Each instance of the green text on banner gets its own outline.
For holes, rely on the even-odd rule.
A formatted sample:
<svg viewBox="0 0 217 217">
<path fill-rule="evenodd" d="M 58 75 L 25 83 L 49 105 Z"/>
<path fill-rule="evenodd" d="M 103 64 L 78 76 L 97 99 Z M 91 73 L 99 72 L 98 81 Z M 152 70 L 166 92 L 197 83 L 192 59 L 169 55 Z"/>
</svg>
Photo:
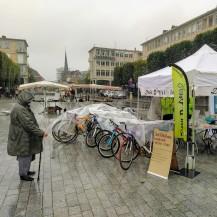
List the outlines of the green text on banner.
<svg viewBox="0 0 217 217">
<path fill-rule="evenodd" d="M 188 129 L 188 86 L 187 79 L 184 73 L 178 68 L 174 66 L 172 66 L 172 78 L 173 82 L 174 98 L 174 116 L 175 134 L 175 138 L 180 138 L 187 142 L 188 137 L 187 133 Z"/>
</svg>

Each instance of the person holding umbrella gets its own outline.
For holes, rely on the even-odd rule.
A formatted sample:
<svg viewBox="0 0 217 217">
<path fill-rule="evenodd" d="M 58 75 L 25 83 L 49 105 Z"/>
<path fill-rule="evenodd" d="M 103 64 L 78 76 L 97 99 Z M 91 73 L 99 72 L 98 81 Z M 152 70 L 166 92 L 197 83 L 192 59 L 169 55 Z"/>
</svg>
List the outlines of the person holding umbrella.
<svg viewBox="0 0 217 217">
<path fill-rule="evenodd" d="M 16 156 L 19 164 L 19 171 L 20 179 L 26 181 L 31 181 L 35 180 L 31 177 L 36 173 L 34 171 L 30 171 L 31 161 L 35 160 L 35 154 L 42 153 L 42 143 L 43 137 L 47 137 L 47 133 L 40 129 L 34 114 L 30 108 L 30 104 L 34 97 L 32 93 L 27 91 L 23 91 L 19 93 L 17 98 L 17 102 L 14 106 L 11 112 L 10 117 L 10 122 L 8 139 L 7 150 L 8 154 L 12 156 Z"/>
</svg>

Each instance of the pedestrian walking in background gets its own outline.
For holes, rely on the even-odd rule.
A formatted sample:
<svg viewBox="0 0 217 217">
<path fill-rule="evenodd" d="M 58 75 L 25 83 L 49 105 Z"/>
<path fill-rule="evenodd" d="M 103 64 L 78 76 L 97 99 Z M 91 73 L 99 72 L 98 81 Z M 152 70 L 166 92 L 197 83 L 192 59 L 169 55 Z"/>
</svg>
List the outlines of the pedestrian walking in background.
<svg viewBox="0 0 217 217">
<path fill-rule="evenodd" d="M 30 104 L 34 97 L 32 93 L 23 91 L 17 96 L 17 102 L 13 108 L 10 115 L 10 122 L 8 140 L 7 150 L 9 155 L 13 156 L 17 156 L 17 158 L 19 165 L 19 170 L 20 180 L 31 181 L 34 179 L 31 176 L 35 174 L 35 172 L 30 170 L 31 163 L 35 158 L 35 154 L 42 152 L 42 143 L 43 137 L 47 137 L 47 133 L 40 129 L 36 119 L 33 113 L 30 108 Z"/>
</svg>

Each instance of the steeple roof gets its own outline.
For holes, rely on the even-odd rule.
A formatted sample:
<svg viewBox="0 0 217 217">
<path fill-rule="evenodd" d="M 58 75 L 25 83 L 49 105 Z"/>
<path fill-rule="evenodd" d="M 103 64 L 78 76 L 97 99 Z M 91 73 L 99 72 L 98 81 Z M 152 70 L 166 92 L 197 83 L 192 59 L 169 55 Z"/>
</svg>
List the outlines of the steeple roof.
<svg viewBox="0 0 217 217">
<path fill-rule="evenodd" d="M 64 68 L 64 72 L 68 72 L 69 71 L 68 66 L 67 55 L 65 50 L 65 57 Z"/>
</svg>

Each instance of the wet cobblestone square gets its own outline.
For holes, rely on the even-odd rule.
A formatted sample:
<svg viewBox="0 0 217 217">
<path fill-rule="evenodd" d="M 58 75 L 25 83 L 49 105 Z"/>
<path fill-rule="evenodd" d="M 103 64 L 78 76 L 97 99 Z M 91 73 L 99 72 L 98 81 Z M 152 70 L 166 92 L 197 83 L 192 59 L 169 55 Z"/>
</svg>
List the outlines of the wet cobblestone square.
<svg viewBox="0 0 217 217">
<path fill-rule="evenodd" d="M 73 144 L 55 144 L 50 134 L 45 143 L 42 158 L 41 178 L 39 184 L 36 180 L 36 176 L 34 182 L 24 182 L 19 180 L 18 171 L 18 165 L 15 157 L 8 156 L 6 148 L 9 122 L 9 116 L 0 116 L 0 217 L 74 217 L 151 217 L 194 217 L 198 216 L 207 217 L 217 217 L 217 155 L 199 154 L 196 159 L 196 164 L 197 170 L 201 172 L 196 178 L 190 179 L 172 174 L 167 181 L 147 174 L 149 159 L 141 156 L 134 162 L 128 171 L 123 171 L 116 160 L 112 159 L 104 159 L 99 155 L 97 150 L 89 148 L 85 145 L 84 139 L 81 136 L 79 141 Z M 43 128 L 47 127 L 55 117 L 49 117 L 38 113 L 41 108 L 36 111 L 38 121 Z M 0 110 L 10 110 L 13 102 L 0 100 Z M 32 170 L 37 171 L 38 167 L 38 155 L 32 166 Z M 183 154 L 179 154 L 179 166 L 183 167 Z"/>
</svg>

